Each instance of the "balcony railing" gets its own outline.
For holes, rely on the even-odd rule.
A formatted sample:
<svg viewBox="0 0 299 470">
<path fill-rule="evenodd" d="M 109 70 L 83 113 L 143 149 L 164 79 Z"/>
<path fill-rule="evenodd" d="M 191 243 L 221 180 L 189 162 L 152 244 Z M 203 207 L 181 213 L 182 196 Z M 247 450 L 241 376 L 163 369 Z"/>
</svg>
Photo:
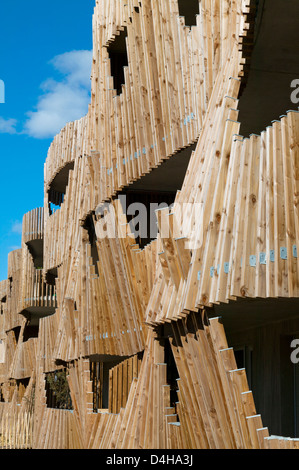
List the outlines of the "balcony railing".
<svg viewBox="0 0 299 470">
<path fill-rule="evenodd" d="M 25 214 L 23 218 L 23 242 L 26 243 L 30 242 L 34 240 L 42 240 L 43 236 L 44 228 L 44 212 L 43 208 L 37 208 Z"/>
<path fill-rule="evenodd" d="M 0 403 L 0 449 L 32 449 L 32 444 L 33 418 L 31 413 L 23 410 L 22 407 L 8 403 Z"/>
<path fill-rule="evenodd" d="M 56 286 L 47 284 L 44 280 L 43 275 L 43 269 L 32 269 L 28 274 L 25 279 L 24 292 L 22 303 L 23 303 L 22 308 L 23 309 L 35 307 L 52 308 L 56 308 L 57 304 L 56 295 Z"/>
</svg>

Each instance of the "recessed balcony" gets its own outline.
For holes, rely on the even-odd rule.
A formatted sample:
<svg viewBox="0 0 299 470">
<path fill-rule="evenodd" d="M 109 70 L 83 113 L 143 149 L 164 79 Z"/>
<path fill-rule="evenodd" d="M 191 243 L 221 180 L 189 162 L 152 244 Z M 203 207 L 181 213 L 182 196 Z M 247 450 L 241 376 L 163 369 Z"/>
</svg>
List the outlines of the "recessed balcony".
<svg viewBox="0 0 299 470">
<path fill-rule="evenodd" d="M 23 243 L 27 245 L 29 251 L 32 256 L 36 268 L 42 268 L 43 252 L 43 247 L 44 225 L 44 208 L 37 208 L 25 214 L 23 218 L 23 230 L 22 239 Z"/>
<path fill-rule="evenodd" d="M 55 312 L 55 308 L 57 307 L 56 292 L 56 286 L 48 284 L 43 277 L 43 270 L 34 268 L 25 276 L 24 283 L 22 303 L 22 311 L 25 310 L 33 314 L 37 314 L 43 316 L 50 314 Z"/>
<path fill-rule="evenodd" d="M 57 174 L 49 186 L 48 193 L 48 201 L 49 215 L 51 215 L 60 208 L 63 202 L 66 193 L 69 180 L 69 175 L 70 171 L 74 169 L 74 162 L 70 162 L 64 166 Z"/>
</svg>

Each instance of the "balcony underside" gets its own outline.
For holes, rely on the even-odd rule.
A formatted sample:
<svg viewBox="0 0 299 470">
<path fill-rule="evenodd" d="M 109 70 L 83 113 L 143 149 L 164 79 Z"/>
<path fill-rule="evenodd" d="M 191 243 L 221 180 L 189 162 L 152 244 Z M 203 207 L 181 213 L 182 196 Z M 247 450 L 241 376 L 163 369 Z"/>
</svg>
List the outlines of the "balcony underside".
<svg viewBox="0 0 299 470">
<path fill-rule="evenodd" d="M 275 322 L 297 318 L 299 317 L 299 298 L 275 298 L 265 299 L 259 298 L 253 299 L 245 298 L 239 298 L 235 301 L 232 301 L 227 304 L 216 305 L 210 310 L 208 310 L 209 317 L 221 317 L 226 331 L 230 333 L 234 333 L 238 331 L 261 326 L 271 322 Z"/>
<path fill-rule="evenodd" d="M 32 306 L 27 308 L 21 312 L 22 315 L 29 320 L 30 320 L 30 324 L 31 326 L 35 326 L 39 324 L 39 319 L 50 316 L 54 314 L 56 309 L 55 307 L 36 307 Z"/>
</svg>

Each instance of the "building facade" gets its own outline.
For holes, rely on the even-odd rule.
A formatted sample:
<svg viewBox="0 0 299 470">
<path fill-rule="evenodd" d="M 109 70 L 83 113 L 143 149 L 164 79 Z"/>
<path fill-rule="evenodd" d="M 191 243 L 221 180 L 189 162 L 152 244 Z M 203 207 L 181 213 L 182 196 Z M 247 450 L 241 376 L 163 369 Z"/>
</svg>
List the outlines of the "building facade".
<svg viewBox="0 0 299 470">
<path fill-rule="evenodd" d="M 280 117 L 256 134 L 240 135 L 239 105 L 249 89 L 261 3 L 247 0 L 132 0 L 122 1 L 96 0 L 93 19 L 93 57 L 91 77 L 91 101 L 87 115 L 63 128 L 50 145 L 44 172 L 44 206 L 24 215 L 21 248 L 9 254 L 7 279 L 0 283 L 0 447 L 47 449 L 250 449 L 280 447 L 297 448 L 297 384 L 299 376 L 293 354 L 299 328 L 298 296 L 299 292 L 298 236 L 299 110 L 282 110 Z"/>
</svg>

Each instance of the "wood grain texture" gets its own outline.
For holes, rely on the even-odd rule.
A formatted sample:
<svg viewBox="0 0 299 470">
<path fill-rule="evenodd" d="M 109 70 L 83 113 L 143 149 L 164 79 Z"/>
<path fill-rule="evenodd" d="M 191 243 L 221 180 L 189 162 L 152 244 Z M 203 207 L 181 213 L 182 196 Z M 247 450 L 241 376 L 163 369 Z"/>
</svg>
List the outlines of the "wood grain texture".
<svg viewBox="0 0 299 470">
<path fill-rule="evenodd" d="M 207 309 L 247 298 L 298 298 L 298 189 L 299 113 L 291 110 L 258 135 L 243 138 L 239 133 L 238 109 L 240 93 L 246 84 L 251 57 L 255 3 L 248 0 L 201 0 L 195 26 L 188 27 L 180 14 L 178 0 L 130 0 L 126 1 L 96 0 L 93 18 L 93 56 L 91 72 L 91 99 L 87 115 L 65 126 L 52 142 L 44 165 L 44 206 L 24 215 L 21 248 L 8 254 L 8 278 L 0 283 L 0 447 L 46 449 L 242 449 L 298 448 L 298 441 L 270 435 L 257 411 L 245 370 L 238 368 L 233 349 L 229 347 L 221 318 L 208 318 Z M 142 248 L 134 237 L 127 216 L 117 196 L 180 152 L 195 144 L 182 187 L 177 191 L 173 206 L 156 211 L 158 234 L 156 239 Z M 50 408 L 47 395 L 47 374 L 66 370 L 66 386 L 71 398 L 71 409 Z M 128 65 L 124 67 L 124 81 L 120 91 L 115 89 L 111 49 L 124 32 Z"/>
</svg>

